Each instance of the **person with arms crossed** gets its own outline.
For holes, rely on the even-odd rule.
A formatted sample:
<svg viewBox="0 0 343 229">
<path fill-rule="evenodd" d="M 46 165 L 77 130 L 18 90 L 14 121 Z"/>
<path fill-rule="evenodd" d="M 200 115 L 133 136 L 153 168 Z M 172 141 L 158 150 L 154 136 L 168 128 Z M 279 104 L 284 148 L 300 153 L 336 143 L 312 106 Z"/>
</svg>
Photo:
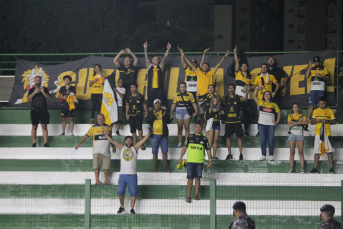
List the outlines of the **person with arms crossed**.
<svg viewBox="0 0 343 229">
<path fill-rule="evenodd" d="M 326 107 L 327 103 L 325 97 L 320 97 L 319 100 L 318 104 L 319 108 L 315 109 L 313 112 L 311 122 L 312 125 L 315 125 L 315 129 L 314 152 L 314 168 L 309 172 L 312 173 L 318 173 L 318 167 L 320 150 L 321 132 L 322 125 L 324 125 L 323 127 L 325 128 L 326 136 L 328 136 L 328 149 L 327 154 L 330 168 L 329 172 L 333 174 L 335 173 L 334 169 L 333 168 L 333 154 L 334 150 L 332 141 L 331 132 L 331 125 L 337 124 L 336 123 L 336 119 L 334 115 L 334 113 L 332 109 Z"/>
<path fill-rule="evenodd" d="M 135 213 L 134 209 L 137 193 L 138 195 L 138 189 L 137 166 L 137 157 L 139 148 L 145 143 L 150 136 L 151 132 L 147 132 L 149 133 L 139 142 L 133 145 L 133 138 L 130 136 L 126 136 L 124 144 L 121 144 L 113 140 L 111 136 L 103 129 L 103 133 L 106 137 L 108 141 L 120 150 L 120 173 L 118 183 L 117 193 L 119 197 L 120 205 L 120 209 L 116 212 L 119 214 L 125 212 L 124 203 L 124 197 L 127 186 L 128 188 L 131 199 L 131 208 L 130 213 L 134 215 Z"/>
<path fill-rule="evenodd" d="M 234 132 L 236 134 L 240 153 L 239 160 L 243 160 L 243 156 L 242 151 L 243 146 L 242 137 L 244 136 L 241 123 L 240 116 L 240 109 L 239 111 L 241 101 L 246 101 L 247 97 L 247 94 L 250 89 L 249 86 L 246 92 L 245 97 L 241 97 L 235 94 L 235 90 L 236 88 L 234 84 L 229 84 L 228 89 L 229 95 L 223 96 L 223 109 L 222 113 L 224 114 L 225 126 L 225 131 L 226 143 L 228 150 L 228 154 L 225 160 L 232 160 L 233 158 L 231 151 L 231 136 Z"/>
<path fill-rule="evenodd" d="M 307 118 L 311 121 L 311 116 L 315 105 L 318 105 L 319 99 L 321 97 L 325 95 L 326 82 L 329 78 L 329 74 L 327 68 L 322 65 L 321 61 L 319 56 L 314 56 L 313 61 L 309 61 L 308 66 L 308 68 L 305 76 L 307 80 L 310 76 L 311 78 L 311 88 L 309 100 L 308 114 Z"/>
<path fill-rule="evenodd" d="M 145 114 L 145 118 L 146 118 L 148 114 L 144 96 L 137 91 L 138 87 L 139 86 L 135 83 L 131 85 L 131 95 L 127 96 L 126 99 L 126 117 L 129 122 L 130 129 L 135 145 L 137 142 L 137 137 L 136 130 L 138 130 L 138 132 L 140 140 L 144 139 L 143 138 L 142 124 L 143 122 L 143 109 L 144 107 Z M 144 145 L 142 145 L 140 149 L 145 150 L 146 149 Z"/>
<path fill-rule="evenodd" d="M 28 101 L 31 101 L 31 110 L 30 115 L 32 126 L 31 135 L 33 142 L 32 147 L 36 147 L 37 146 L 36 141 L 37 130 L 39 122 L 41 123 L 42 130 L 44 142 L 44 147 L 49 147 L 48 142 L 47 144 L 48 139 L 48 135 L 47 124 L 49 124 L 49 120 L 50 116 L 48 111 L 47 100 L 51 97 L 47 88 L 41 85 L 41 77 L 39 76 L 35 76 L 34 80 L 35 86 L 29 90 L 27 98 Z"/>
<path fill-rule="evenodd" d="M 105 79 L 107 76 L 102 72 L 102 68 L 100 64 L 95 64 L 94 68 L 94 72 L 93 76 L 90 77 L 89 82 L 89 87 L 91 87 L 92 88 L 91 93 L 91 118 L 88 124 L 94 124 L 94 120 L 95 112 L 96 110 L 100 110 L 100 107 L 102 102 L 103 86 L 104 88 Z"/>
<path fill-rule="evenodd" d="M 76 151 L 81 145 L 88 137 L 93 136 L 93 148 L 92 152 L 93 156 L 93 167 L 95 174 L 96 183 L 94 183 L 98 185 L 105 184 L 110 184 L 109 177 L 109 172 L 111 159 L 110 148 L 110 142 L 108 141 L 103 133 L 103 130 L 107 132 L 107 134 L 111 134 L 111 130 L 109 126 L 104 123 L 104 115 L 100 113 L 97 116 L 97 124 L 92 125 L 89 130 L 82 138 L 79 143 L 74 147 Z M 105 182 L 103 183 L 99 180 L 100 169 L 101 163 L 104 170 Z M 113 153 L 115 153 L 115 145 L 112 144 Z"/>
<path fill-rule="evenodd" d="M 165 62 L 168 56 L 169 52 L 171 48 L 171 44 L 169 43 L 167 44 L 167 48 L 166 52 L 160 63 L 158 56 L 154 56 L 150 62 L 148 55 L 147 49 L 148 45 L 147 40 L 143 45 L 144 49 L 146 65 L 148 72 L 148 106 L 149 110 L 153 110 L 153 101 L 158 98 L 161 102 L 162 109 L 166 110 L 166 104 L 163 85 L 164 85 L 164 80 L 163 71 L 165 66 Z"/>
<path fill-rule="evenodd" d="M 179 86 L 180 86 L 180 92 L 179 92 L 175 95 L 173 103 L 171 107 L 170 118 L 172 121 L 174 118 L 173 113 L 176 107 L 176 115 L 178 130 L 178 143 L 177 148 L 181 148 L 182 146 L 182 138 L 183 126 L 185 129 L 185 136 L 188 136 L 190 132 L 189 128 L 191 119 L 192 116 L 196 116 L 197 112 L 197 107 L 193 94 L 187 91 L 187 87 L 185 82 L 181 82 Z M 195 113 L 191 114 L 189 114 L 187 107 L 190 107 L 193 106 Z"/>
<path fill-rule="evenodd" d="M 203 126 L 200 122 L 195 125 L 195 133 L 191 134 L 186 137 L 185 143 L 182 149 L 179 161 L 179 164 L 182 164 L 183 157 L 188 149 L 187 164 L 187 180 L 188 178 L 187 187 L 187 195 L 186 202 L 191 203 L 191 195 L 193 183 L 193 179 L 195 178 L 195 195 L 194 200 L 200 200 L 199 196 L 200 182 L 200 178 L 202 178 L 202 172 L 205 160 L 205 150 L 209 159 L 208 166 L 209 167 L 213 166 L 212 165 L 211 151 L 207 139 L 202 133 Z"/>
<path fill-rule="evenodd" d="M 292 114 L 289 114 L 288 119 L 288 124 L 290 129 L 289 134 L 288 143 L 289 141 L 290 151 L 290 169 L 289 173 L 293 173 L 294 160 L 295 150 L 296 145 L 298 146 L 298 150 L 300 158 L 301 168 L 301 173 L 305 173 L 304 166 L 304 156 L 303 152 L 304 148 L 304 139 L 305 141 L 303 130 L 304 130 L 304 126 L 309 124 L 308 120 L 302 113 L 298 103 L 294 103 L 292 107 Z"/>
<path fill-rule="evenodd" d="M 264 92 L 262 99 L 259 99 L 257 95 L 260 88 L 256 87 L 254 92 L 253 97 L 258 107 L 259 114 L 258 125 L 258 130 L 260 134 L 261 146 L 262 156 L 260 159 L 261 161 L 266 160 L 266 153 L 267 143 L 268 141 L 269 153 L 269 161 L 274 161 L 274 137 L 276 126 L 280 121 L 281 115 L 280 109 L 276 103 L 272 102 L 272 93 L 268 90 Z M 277 119 L 275 122 L 275 116 L 277 113 Z"/>
<path fill-rule="evenodd" d="M 59 91 L 59 93 L 61 100 L 61 107 L 62 127 L 62 133 L 58 136 L 64 136 L 65 134 L 66 122 L 66 118 L 69 117 L 71 136 L 74 136 L 73 129 L 74 131 L 74 122 L 73 117 L 74 119 L 76 111 L 75 108 L 75 103 L 77 102 L 76 89 L 75 87 L 70 85 L 71 80 L 73 79 L 68 75 L 67 75 L 63 77 L 63 78 L 65 85 L 66 86 L 61 87 Z"/>
<path fill-rule="evenodd" d="M 138 58 L 133 54 L 129 48 L 124 49 L 126 50 L 123 49 L 119 52 L 117 56 L 113 59 L 113 62 L 117 68 L 119 75 L 119 79 L 123 79 L 123 86 L 125 89 L 128 95 L 132 94 L 130 89 L 132 83 L 137 83 L 137 78 L 138 68 L 137 66 L 138 62 Z M 124 59 L 123 64 L 120 64 L 119 61 L 120 56 L 125 53 L 129 53 L 132 57 L 126 56 Z M 132 61 L 133 58 L 133 63 Z"/>
</svg>

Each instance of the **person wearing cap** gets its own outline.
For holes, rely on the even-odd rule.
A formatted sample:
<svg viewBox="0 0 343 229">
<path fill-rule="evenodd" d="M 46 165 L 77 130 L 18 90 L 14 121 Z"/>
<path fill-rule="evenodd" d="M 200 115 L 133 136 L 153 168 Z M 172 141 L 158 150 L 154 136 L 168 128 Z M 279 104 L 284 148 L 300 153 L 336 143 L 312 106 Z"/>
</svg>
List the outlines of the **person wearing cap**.
<svg viewBox="0 0 343 229">
<path fill-rule="evenodd" d="M 148 108 L 149 110 L 153 110 L 153 101 L 156 99 L 160 99 L 162 108 L 166 110 L 166 104 L 163 85 L 164 85 L 164 77 L 163 70 L 164 72 L 165 63 L 172 45 L 168 41 L 167 48 L 167 49 L 161 61 L 160 61 L 158 57 L 156 56 L 153 57 L 150 62 L 148 55 L 147 49 L 148 45 L 147 40 L 143 45 L 144 49 L 146 65 L 148 72 L 148 104 Z"/>
<path fill-rule="evenodd" d="M 106 131 L 107 134 L 111 135 L 111 128 L 104 123 L 105 119 L 103 114 L 97 114 L 97 124 L 92 125 L 87 133 L 86 133 L 75 147 L 76 151 L 81 145 L 88 137 L 92 136 L 93 140 L 93 147 L 92 151 L 93 157 L 93 167 L 95 174 L 95 180 L 97 185 L 110 184 L 109 177 L 109 172 L 111 160 L 110 146 L 110 142 L 106 140 L 106 138 L 102 131 Z M 102 183 L 99 178 L 100 170 L 101 163 L 104 170 L 105 181 L 106 182 Z M 112 150 L 114 154 L 116 150 L 114 143 L 112 144 Z"/>
<path fill-rule="evenodd" d="M 179 164 L 183 164 L 183 157 L 188 150 L 187 157 L 187 195 L 186 202 L 191 204 L 191 195 L 192 191 L 193 181 L 195 178 L 195 193 L 194 200 L 200 200 L 199 194 L 200 184 L 200 178 L 202 178 L 202 172 L 205 160 L 205 150 L 208 157 L 209 162 L 207 167 L 212 167 L 212 160 L 211 151 L 208 140 L 206 136 L 202 135 L 203 124 L 199 122 L 194 127 L 195 132 L 193 134 L 189 134 L 186 138 L 185 142 L 180 155 Z"/>
<path fill-rule="evenodd" d="M 150 130 L 148 133 L 141 141 L 133 145 L 133 138 L 130 136 L 126 136 L 125 139 L 124 144 L 121 144 L 113 140 L 112 138 L 104 128 L 102 132 L 106 137 L 108 141 L 120 150 L 120 176 L 119 174 L 117 193 L 119 197 L 120 205 L 120 209 L 116 212 L 119 214 L 125 212 L 124 205 L 124 197 L 127 185 L 130 194 L 131 200 L 131 208 L 130 213 L 134 215 L 135 213 L 134 209 L 137 193 L 138 195 L 138 190 L 137 167 L 137 159 L 138 151 L 142 145 L 146 142 L 149 137 L 151 133 Z"/>
<path fill-rule="evenodd" d="M 321 224 L 321 229 L 342 229 L 342 227 L 341 223 L 340 223 L 333 218 L 335 212 L 335 208 L 331 205 L 329 204 L 325 204 L 320 208 L 321 214 L 320 212 L 320 217 L 321 221 L 324 221 Z"/>
<path fill-rule="evenodd" d="M 236 202 L 235 202 L 232 208 L 233 208 L 233 216 L 235 217 L 234 221 L 230 224 L 229 229 L 255 229 L 255 222 L 249 217 L 248 216 L 246 212 L 246 206 L 244 202 L 238 201 Z"/>
<path fill-rule="evenodd" d="M 343 64 L 340 68 L 340 72 L 337 76 L 337 77 L 339 80 L 339 86 L 340 88 L 338 94 L 338 98 L 337 105 L 335 113 L 336 120 L 338 121 L 340 117 L 343 110 Z"/>
<path fill-rule="evenodd" d="M 62 86 L 59 91 L 59 98 L 61 98 L 61 107 L 62 127 L 62 133 L 58 136 L 63 136 L 65 135 L 66 123 L 66 118 L 69 117 L 71 136 L 74 136 L 73 129 L 74 131 L 74 122 L 73 118 L 75 117 L 75 102 L 77 102 L 76 92 L 76 88 L 69 83 L 72 81 L 72 78 L 68 75 L 67 75 L 63 77 L 63 80 L 66 86 Z"/>
<path fill-rule="evenodd" d="M 154 165 L 154 171 L 157 172 L 157 167 L 158 153 L 159 147 L 161 147 L 163 160 L 164 164 L 164 171 L 166 172 L 170 172 L 168 169 L 167 163 L 168 145 L 168 138 L 169 132 L 167 124 L 171 123 L 170 117 L 166 109 L 161 109 L 161 102 L 159 99 L 155 99 L 153 103 L 154 107 L 154 110 L 149 111 L 147 116 L 146 119 L 146 123 L 150 124 L 151 130 L 152 128 L 153 133 L 151 137 L 152 138 L 151 143 L 153 157 Z"/>
<path fill-rule="evenodd" d="M 306 78 L 307 80 L 310 76 L 311 78 L 311 88 L 309 100 L 308 114 L 308 118 L 310 121 L 314 106 L 318 105 L 319 99 L 321 97 L 325 95 L 325 92 L 326 82 L 329 78 L 329 74 L 327 68 L 322 65 L 321 61 L 319 56 L 314 56 L 313 61 L 309 61 L 308 66 L 308 68 L 306 74 Z"/>
<path fill-rule="evenodd" d="M 267 61 L 268 67 L 268 73 L 274 76 L 277 81 L 279 85 L 279 89 L 276 93 L 273 99 L 278 105 L 280 105 L 281 97 L 281 90 L 286 86 L 289 79 L 289 77 L 285 71 L 281 68 L 277 66 L 277 62 L 275 58 L 272 56 L 270 56 Z M 275 91 L 275 85 L 273 85 L 272 91 Z"/>
<path fill-rule="evenodd" d="M 229 56 L 229 51 L 226 52 L 222 58 L 222 59 L 212 70 L 210 67 L 208 63 L 204 63 L 206 53 L 209 49 L 204 50 L 203 58 L 202 62 L 200 64 L 200 68 L 196 68 L 187 58 L 184 53 L 182 49 L 178 48 L 181 53 L 181 54 L 186 61 L 189 67 L 190 66 L 195 73 L 196 71 L 197 79 L 197 97 L 201 97 L 208 93 L 208 87 L 215 82 L 214 78 L 215 74 L 220 66 L 224 62 L 225 58 Z M 198 107 L 199 121 L 204 124 L 204 110 L 201 106 L 198 100 L 199 109 Z"/>
</svg>

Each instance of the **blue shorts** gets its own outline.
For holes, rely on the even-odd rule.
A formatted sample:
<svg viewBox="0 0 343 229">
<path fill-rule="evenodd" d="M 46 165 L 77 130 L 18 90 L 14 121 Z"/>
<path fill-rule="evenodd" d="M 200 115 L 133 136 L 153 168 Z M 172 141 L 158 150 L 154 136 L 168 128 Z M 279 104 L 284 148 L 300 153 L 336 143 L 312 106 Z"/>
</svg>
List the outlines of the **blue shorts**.
<svg viewBox="0 0 343 229">
<path fill-rule="evenodd" d="M 318 104 L 319 101 L 318 101 L 320 97 L 324 96 L 325 92 L 326 91 L 316 90 L 311 90 L 310 93 L 309 102 L 309 106 L 313 106 Z"/>
<path fill-rule="evenodd" d="M 291 133 L 289 136 L 288 141 L 304 141 L 305 140 L 304 135 L 296 135 Z"/>
<path fill-rule="evenodd" d="M 197 178 L 202 178 L 202 172 L 204 164 L 202 163 L 187 163 L 187 179 L 194 179 L 194 177 Z"/>
<path fill-rule="evenodd" d="M 185 120 L 191 117 L 188 112 L 187 109 L 184 109 L 176 108 L 176 116 L 175 114 L 176 119 Z"/>
<path fill-rule="evenodd" d="M 162 153 L 168 153 L 168 138 L 167 136 L 163 137 L 163 135 L 155 135 L 154 133 L 152 140 L 151 138 L 152 154 L 158 154 L 159 146 L 161 147 Z"/>
<path fill-rule="evenodd" d="M 131 197 L 133 197 L 137 196 L 138 192 L 138 182 L 137 175 L 135 174 L 130 175 L 124 174 L 120 174 L 118 182 L 117 194 L 120 196 L 124 196 L 126 190 L 126 186 L 128 186 L 128 189 Z"/>
<path fill-rule="evenodd" d="M 220 126 L 212 126 L 212 128 L 210 129 L 216 130 L 220 130 Z"/>
</svg>

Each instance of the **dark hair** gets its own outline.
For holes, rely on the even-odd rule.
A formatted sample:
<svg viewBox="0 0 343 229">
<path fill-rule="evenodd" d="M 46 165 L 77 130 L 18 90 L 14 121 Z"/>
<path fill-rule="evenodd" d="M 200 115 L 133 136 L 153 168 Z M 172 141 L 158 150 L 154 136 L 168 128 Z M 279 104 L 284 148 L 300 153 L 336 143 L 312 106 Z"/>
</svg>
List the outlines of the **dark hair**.
<svg viewBox="0 0 343 229">
<path fill-rule="evenodd" d="M 194 125 L 200 125 L 202 128 L 203 130 L 203 124 L 200 122 L 198 122 Z"/>
<path fill-rule="evenodd" d="M 96 66 L 98 66 L 101 72 L 102 70 L 102 69 L 101 65 L 97 63 L 97 64 L 94 65 L 94 72 L 93 76 L 97 75 L 96 74 L 95 69 Z"/>
<path fill-rule="evenodd" d="M 333 217 L 335 212 L 333 211 L 325 211 L 327 214 L 329 218 Z"/>
<path fill-rule="evenodd" d="M 232 83 L 228 85 L 228 89 L 230 86 L 234 86 L 235 90 L 236 89 L 236 85 Z"/>
<path fill-rule="evenodd" d="M 207 63 L 203 63 L 203 65 L 206 64 L 210 70 L 210 65 Z M 202 67 L 202 66 L 201 65 L 201 67 Z"/>
<path fill-rule="evenodd" d="M 273 102 L 272 93 L 269 91 L 265 91 L 263 94 L 262 100 L 265 101 L 265 98 L 264 97 L 266 93 L 270 93 L 270 102 Z"/>
<path fill-rule="evenodd" d="M 64 80 L 68 78 L 71 82 L 72 80 L 71 76 L 67 75 L 63 77 L 63 81 Z"/>
<path fill-rule="evenodd" d="M 129 137 L 132 141 L 133 139 L 133 137 L 131 136 L 126 136 L 124 141 L 126 141 Z"/>
<path fill-rule="evenodd" d="M 318 102 L 321 101 L 327 102 L 326 98 L 324 96 L 320 96 L 322 97 L 319 97 Z"/>
<path fill-rule="evenodd" d="M 186 83 L 184 82 L 182 82 L 178 85 L 184 84 L 186 87 Z"/>
<path fill-rule="evenodd" d="M 118 78 L 117 82 L 120 80 L 124 81 L 123 80 L 122 78 Z"/>
<path fill-rule="evenodd" d="M 208 87 L 208 89 L 211 85 L 215 90 L 215 86 L 212 84 L 211 83 Z"/>
<path fill-rule="evenodd" d="M 130 87 L 133 86 L 135 86 L 137 89 L 138 87 L 137 83 L 131 83 Z"/>
<path fill-rule="evenodd" d="M 298 113 L 301 114 L 302 114 L 302 110 L 298 103 L 294 102 L 296 103 L 293 103 L 292 108 L 292 113 L 294 113 L 293 108 L 294 105 L 297 105 L 298 107 Z"/>
<path fill-rule="evenodd" d="M 33 78 L 39 77 L 41 80 L 42 77 L 38 75 L 37 75 Z"/>
<path fill-rule="evenodd" d="M 275 59 L 274 60 L 274 64 L 273 67 L 277 67 L 277 59 L 276 61 L 275 57 L 271 56 L 269 56 L 267 60 L 267 61 L 271 58 Z"/>
<path fill-rule="evenodd" d="M 264 65 L 268 67 L 268 64 L 267 63 L 263 63 L 262 62 L 261 67 Z"/>
</svg>

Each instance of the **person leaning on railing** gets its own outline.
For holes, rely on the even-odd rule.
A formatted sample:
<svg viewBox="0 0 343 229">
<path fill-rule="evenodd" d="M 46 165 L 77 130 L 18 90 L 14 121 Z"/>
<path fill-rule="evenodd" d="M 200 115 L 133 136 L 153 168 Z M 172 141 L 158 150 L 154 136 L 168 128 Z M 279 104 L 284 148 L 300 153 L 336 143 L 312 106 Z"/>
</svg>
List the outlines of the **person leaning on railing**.
<svg viewBox="0 0 343 229">
<path fill-rule="evenodd" d="M 89 124 L 94 124 L 94 120 L 95 112 L 96 110 L 100 110 L 100 107 L 102 102 L 102 98 L 103 90 L 105 79 L 107 76 L 102 72 L 102 68 L 100 64 L 95 64 L 94 67 L 94 72 L 93 76 L 90 77 L 89 82 L 89 87 L 92 87 L 91 94 L 91 118 L 89 122 Z"/>
<path fill-rule="evenodd" d="M 280 110 L 277 104 L 272 101 L 272 93 L 268 90 L 263 93 L 262 99 L 257 98 L 258 91 L 258 87 L 256 87 L 254 92 L 253 97 L 258 107 L 259 114 L 258 125 L 258 130 L 260 135 L 261 145 L 262 156 L 260 159 L 261 161 L 266 160 L 266 153 L 267 143 L 268 141 L 269 153 L 269 160 L 274 162 L 274 136 L 276 125 L 280 122 L 281 114 Z M 275 114 L 277 114 L 277 119 L 275 122 Z"/>
</svg>

